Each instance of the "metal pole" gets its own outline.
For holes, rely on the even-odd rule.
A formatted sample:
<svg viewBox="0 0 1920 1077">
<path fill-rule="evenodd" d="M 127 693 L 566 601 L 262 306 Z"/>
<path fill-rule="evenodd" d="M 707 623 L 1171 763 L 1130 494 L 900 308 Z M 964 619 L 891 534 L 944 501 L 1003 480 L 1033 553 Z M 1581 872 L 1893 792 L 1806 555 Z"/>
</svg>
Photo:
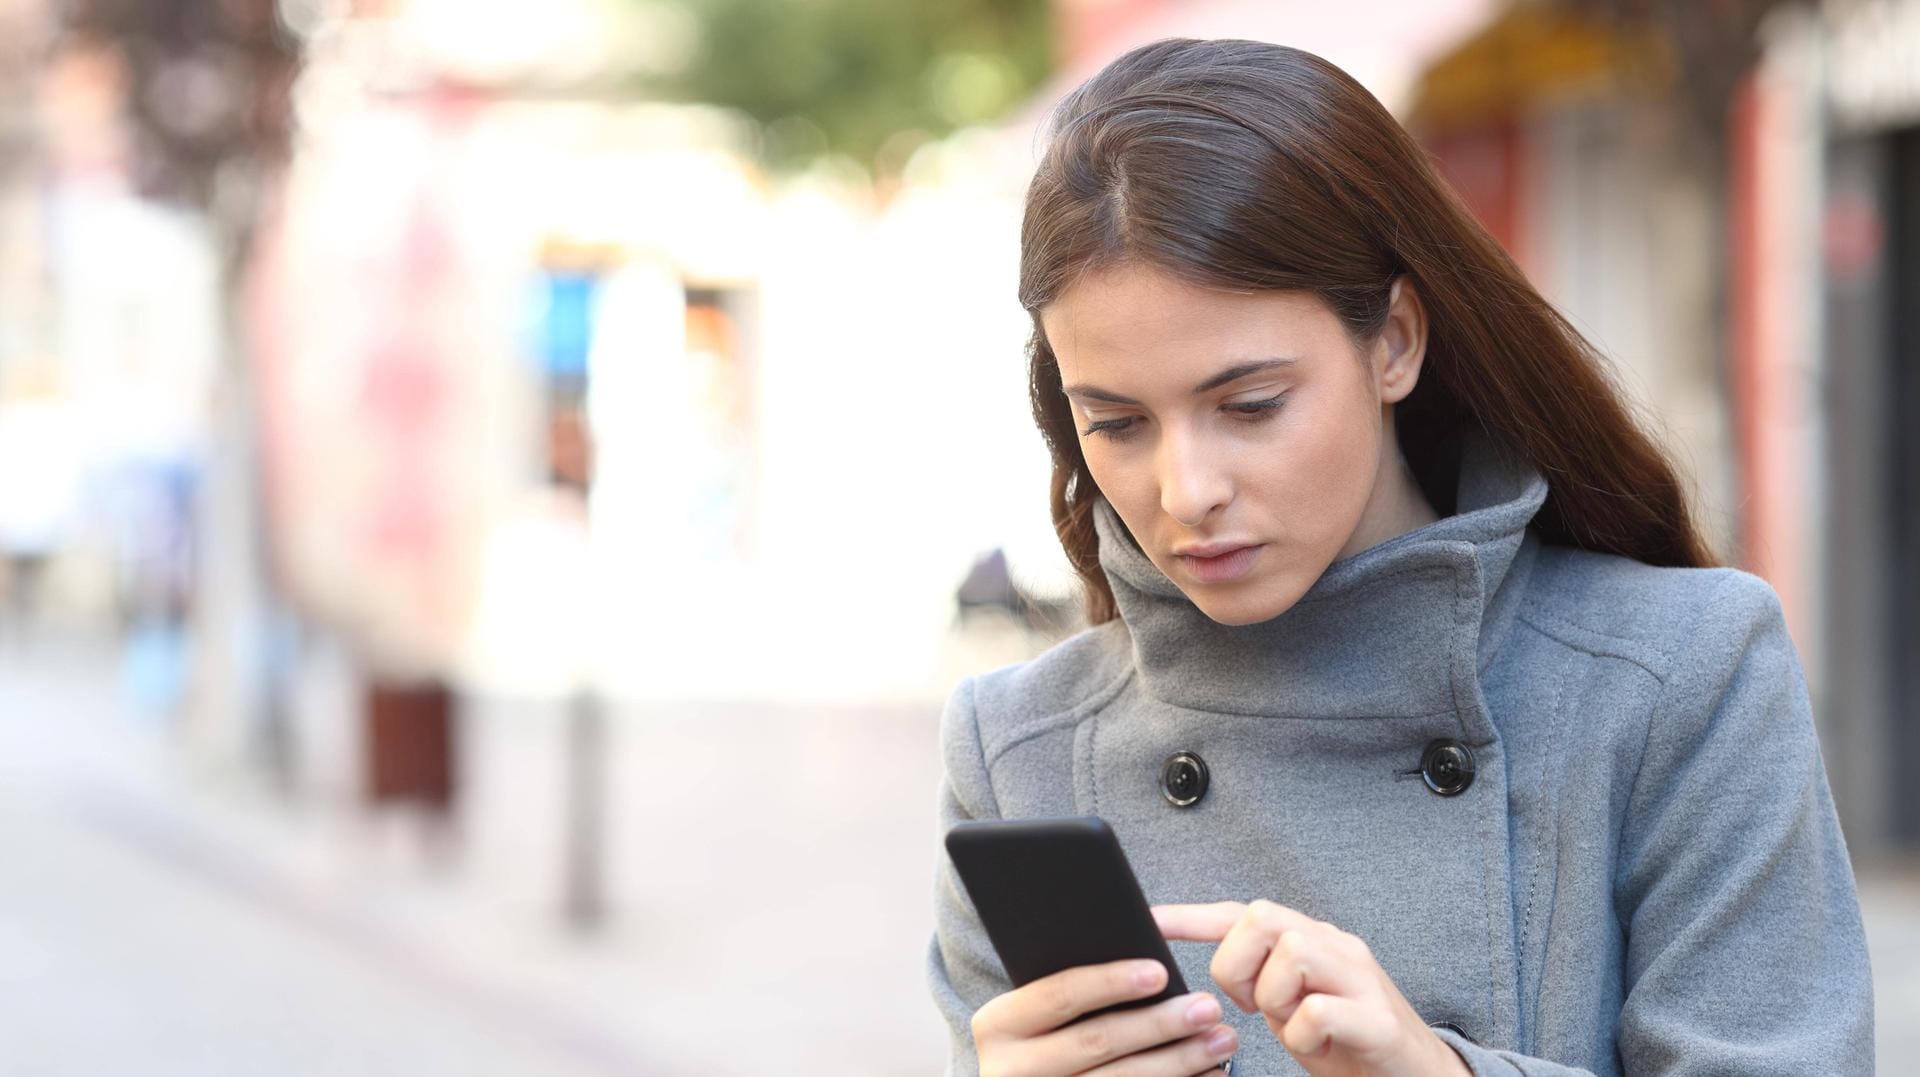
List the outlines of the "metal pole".
<svg viewBox="0 0 1920 1077">
<path fill-rule="evenodd" d="M 605 767 L 605 717 L 603 703 L 593 690 L 582 686 L 571 695 L 567 725 L 568 765 L 567 783 L 568 807 L 564 905 L 567 924 L 578 931 L 594 931 L 604 922 L 606 909 L 604 881 Z"/>
</svg>

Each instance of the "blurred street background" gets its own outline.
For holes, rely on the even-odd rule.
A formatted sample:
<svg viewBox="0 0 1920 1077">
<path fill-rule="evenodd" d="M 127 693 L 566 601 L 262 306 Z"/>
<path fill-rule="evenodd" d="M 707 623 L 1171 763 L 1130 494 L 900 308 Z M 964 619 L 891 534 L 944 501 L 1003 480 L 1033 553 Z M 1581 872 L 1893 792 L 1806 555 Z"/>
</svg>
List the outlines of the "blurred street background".
<svg viewBox="0 0 1920 1077">
<path fill-rule="evenodd" d="M 1046 510 L 1047 455 L 1027 410 L 1024 315 L 1014 298 L 1021 200 L 1046 108 L 1121 51 L 1166 36 L 1263 38 L 1320 53 L 1360 79 L 1414 131 L 1468 202 L 1564 313 L 1603 349 L 1689 475 L 1721 553 L 1778 589 L 1803 660 L 1871 935 L 1883 1073 L 1920 1056 L 1920 537 L 1920 0 L 1348 0 L 545 0 L 0 0 L 0 1071 L 10 1074 L 938 1074 L 945 1043 L 922 971 L 932 913 L 938 708 L 959 677 L 1027 659 L 1084 625 Z"/>
</svg>

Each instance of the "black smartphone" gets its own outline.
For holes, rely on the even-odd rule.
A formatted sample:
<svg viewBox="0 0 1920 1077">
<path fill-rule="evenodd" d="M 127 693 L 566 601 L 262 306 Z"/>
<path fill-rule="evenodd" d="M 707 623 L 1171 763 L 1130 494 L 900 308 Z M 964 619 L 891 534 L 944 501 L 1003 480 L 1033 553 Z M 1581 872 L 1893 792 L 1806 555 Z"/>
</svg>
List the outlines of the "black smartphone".
<svg viewBox="0 0 1920 1077">
<path fill-rule="evenodd" d="M 1162 990 L 1151 997 L 1124 1001 L 1081 1015 L 1068 1025 L 1113 1011 L 1146 1005 L 1187 993 L 1183 979 L 1120 844 L 1108 824 L 1098 816 L 965 821 L 955 825 L 946 833 L 945 846 L 1013 985 L 1017 987 L 1067 968 L 1133 958 L 1154 958 L 1166 967 L 1169 976 Z"/>
</svg>

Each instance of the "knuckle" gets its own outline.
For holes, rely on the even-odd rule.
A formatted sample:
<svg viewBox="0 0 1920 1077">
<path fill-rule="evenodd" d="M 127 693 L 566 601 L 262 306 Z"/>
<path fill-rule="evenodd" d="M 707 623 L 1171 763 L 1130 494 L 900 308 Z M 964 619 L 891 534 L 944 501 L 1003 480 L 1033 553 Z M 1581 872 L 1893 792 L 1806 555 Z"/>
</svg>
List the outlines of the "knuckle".
<svg viewBox="0 0 1920 1077">
<path fill-rule="evenodd" d="M 1096 1072 L 1102 1077 L 1154 1077 L 1173 1072 L 1168 1067 L 1167 1051 L 1162 1049 L 1137 1052 L 1112 1061 L 1098 1068 Z"/>
<path fill-rule="evenodd" d="M 1276 981 L 1271 978 L 1264 978 L 1255 986 L 1254 1001 L 1256 1008 L 1265 1013 L 1276 1013 L 1289 1000 L 1283 997 Z"/>
<path fill-rule="evenodd" d="M 1002 1012 L 1013 1000 L 1010 992 L 991 998 L 974 1012 L 970 1019 L 970 1029 L 976 1042 L 984 1041 L 994 1034 L 1002 1016 Z"/>
<path fill-rule="evenodd" d="M 1207 1044 L 1208 1037 L 1213 1034 L 1214 1028 L 1201 1030 L 1189 1036 L 1178 1044 L 1174 1052 L 1178 1060 L 1180 1073 L 1202 1075 L 1217 1071 L 1218 1060 L 1211 1054 Z"/>
<path fill-rule="evenodd" d="M 1224 955 L 1219 951 L 1217 951 L 1209 966 L 1210 977 L 1217 983 L 1225 983 L 1228 973 Z"/>
<path fill-rule="evenodd" d="M 1184 1035 L 1190 1030 L 1186 1016 L 1189 1009 L 1206 997 L 1200 993 L 1190 993 L 1167 1000 L 1161 1004 L 1156 1015 L 1158 1031 L 1163 1037 L 1176 1037 Z"/>
<path fill-rule="evenodd" d="M 1063 1023 L 1077 1014 L 1076 997 L 1068 977 L 1060 977 L 1050 981 L 1040 1000 L 1044 1013 L 1056 1024 Z"/>
<path fill-rule="evenodd" d="M 1157 1033 L 1163 1036 L 1173 1033 L 1184 1033 L 1186 1027 L 1184 1015 L 1186 1009 L 1192 1002 L 1192 996 L 1181 996 L 1161 1002 L 1154 1010 L 1154 1026 Z"/>
<path fill-rule="evenodd" d="M 1096 1060 L 1104 1059 L 1111 1049 L 1113 1042 L 1110 1030 L 1105 1022 L 1094 1019 L 1077 1026 L 1074 1040 L 1077 1048 L 1084 1058 Z"/>
<path fill-rule="evenodd" d="M 1147 991 L 1133 980 L 1133 965 L 1131 961 L 1124 961 L 1113 964 L 1107 969 L 1101 988 L 1110 999 L 1117 1000 L 1136 997 Z"/>
<path fill-rule="evenodd" d="M 1301 1051 L 1304 1047 L 1307 1037 L 1303 1022 L 1288 1021 L 1282 1028 L 1280 1032 L 1281 1043 L 1291 1051 Z"/>
</svg>

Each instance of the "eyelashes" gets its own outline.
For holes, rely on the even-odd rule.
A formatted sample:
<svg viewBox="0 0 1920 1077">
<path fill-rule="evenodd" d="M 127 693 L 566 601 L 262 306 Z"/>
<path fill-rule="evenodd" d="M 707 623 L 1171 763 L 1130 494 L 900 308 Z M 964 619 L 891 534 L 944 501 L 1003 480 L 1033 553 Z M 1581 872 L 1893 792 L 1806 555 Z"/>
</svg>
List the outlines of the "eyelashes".
<svg viewBox="0 0 1920 1077">
<path fill-rule="evenodd" d="M 1226 406 L 1225 410 L 1240 413 L 1247 423 L 1260 423 L 1271 418 L 1284 403 L 1287 393 L 1282 393 L 1271 398 Z M 1125 440 L 1132 435 L 1136 420 L 1133 416 L 1122 419 L 1106 420 L 1094 423 L 1082 432 L 1083 436 L 1100 435 L 1111 440 Z"/>
</svg>

